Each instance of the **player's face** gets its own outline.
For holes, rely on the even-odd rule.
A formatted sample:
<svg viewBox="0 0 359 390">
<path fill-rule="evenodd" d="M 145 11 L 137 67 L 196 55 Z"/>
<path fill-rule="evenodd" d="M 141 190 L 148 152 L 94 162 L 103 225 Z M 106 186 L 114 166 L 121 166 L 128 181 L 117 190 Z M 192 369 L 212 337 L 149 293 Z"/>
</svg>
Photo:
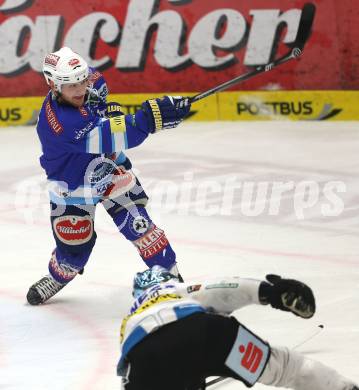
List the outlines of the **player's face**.
<svg viewBox="0 0 359 390">
<path fill-rule="evenodd" d="M 81 107 L 84 103 L 85 96 L 86 92 L 86 88 L 87 88 L 89 84 L 89 81 L 90 80 L 86 79 L 78 83 L 70 84 L 63 84 L 61 88 L 61 98 L 68 103 L 76 107 Z"/>
</svg>

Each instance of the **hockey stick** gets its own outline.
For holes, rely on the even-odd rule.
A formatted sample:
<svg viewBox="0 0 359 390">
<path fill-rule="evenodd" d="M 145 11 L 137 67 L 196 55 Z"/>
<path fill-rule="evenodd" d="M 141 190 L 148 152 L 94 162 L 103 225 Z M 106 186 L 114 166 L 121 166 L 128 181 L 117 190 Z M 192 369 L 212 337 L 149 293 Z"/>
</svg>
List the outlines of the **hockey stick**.
<svg viewBox="0 0 359 390">
<path fill-rule="evenodd" d="M 318 325 L 318 329 L 316 328 L 315 332 L 306 337 L 305 339 L 291 348 L 291 350 L 295 350 L 301 346 L 305 344 L 319 334 L 324 329 L 324 325 L 320 324 L 322 325 Z M 206 383 L 206 388 L 221 382 L 227 379 L 233 379 L 230 377 L 218 377 Z"/>
<path fill-rule="evenodd" d="M 295 350 L 301 346 L 305 344 L 320 333 L 324 328 L 324 325 L 320 324 L 322 325 L 318 325 L 318 329 L 312 334 L 306 338 L 301 342 L 297 344 L 290 349 Z"/>
<path fill-rule="evenodd" d="M 258 66 L 253 70 L 238 76 L 230 80 L 194 96 L 190 98 L 190 102 L 193 103 L 209 96 L 213 94 L 226 89 L 235 84 L 242 82 L 260 74 L 271 70 L 277 66 L 299 57 L 302 53 L 304 46 L 310 35 L 315 13 L 315 6 L 310 3 L 306 3 L 303 8 L 298 31 L 294 47 L 289 53 L 268 64 Z"/>
</svg>

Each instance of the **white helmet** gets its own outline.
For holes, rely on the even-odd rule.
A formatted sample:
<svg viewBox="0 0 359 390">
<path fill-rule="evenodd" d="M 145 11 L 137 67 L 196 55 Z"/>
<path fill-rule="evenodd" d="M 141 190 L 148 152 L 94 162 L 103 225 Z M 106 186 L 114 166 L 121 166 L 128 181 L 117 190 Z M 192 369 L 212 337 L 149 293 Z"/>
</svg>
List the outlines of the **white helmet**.
<svg viewBox="0 0 359 390">
<path fill-rule="evenodd" d="M 88 77 L 89 73 L 88 63 L 78 54 L 74 52 L 68 47 L 64 47 L 57 51 L 46 55 L 43 62 L 43 71 L 47 84 L 50 85 L 50 80 L 54 82 L 55 88 L 57 91 L 61 92 L 61 84 L 71 84 L 80 82 L 84 80 Z"/>
</svg>

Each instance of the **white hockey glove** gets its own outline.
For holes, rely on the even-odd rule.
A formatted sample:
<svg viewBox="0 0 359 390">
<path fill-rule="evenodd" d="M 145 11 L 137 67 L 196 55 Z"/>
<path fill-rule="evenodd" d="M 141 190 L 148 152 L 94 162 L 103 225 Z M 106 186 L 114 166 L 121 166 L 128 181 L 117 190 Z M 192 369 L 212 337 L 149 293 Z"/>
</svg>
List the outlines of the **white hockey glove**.
<svg viewBox="0 0 359 390">
<path fill-rule="evenodd" d="M 266 280 L 270 283 L 262 282 L 259 289 L 259 298 L 262 304 L 269 304 L 274 308 L 285 311 L 289 311 L 296 315 L 306 319 L 310 318 L 314 315 L 316 308 L 314 295 L 310 287 L 299 281 L 291 279 L 283 279 L 278 275 L 268 274 L 270 275 L 266 275 Z"/>
</svg>

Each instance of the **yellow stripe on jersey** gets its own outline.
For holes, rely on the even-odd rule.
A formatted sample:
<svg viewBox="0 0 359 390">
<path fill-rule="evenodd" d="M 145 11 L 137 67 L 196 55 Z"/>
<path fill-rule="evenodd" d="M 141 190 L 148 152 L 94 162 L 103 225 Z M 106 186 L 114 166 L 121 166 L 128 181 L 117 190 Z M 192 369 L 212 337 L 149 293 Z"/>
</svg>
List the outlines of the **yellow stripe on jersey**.
<svg viewBox="0 0 359 390">
<path fill-rule="evenodd" d="M 166 301 L 169 301 L 177 299 L 181 299 L 182 297 L 176 294 L 165 294 L 153 298 L 148 300 L 140 306 L 132 313 L 126 316 L 122 321 L 120 331 L 120 340 L 121 344 L 124 341 L 125 329 L 128 321 L 131 317 L 144 311 L 155 304 Z"/>
<path fill-rule="evenodd" d="M 110 123 L 111 132 L 123 132 L 123 134 L 126 130 L 125 116 L 123 115 L 119 116 L 113 117 L 109 119 Z"/>
</svg>

